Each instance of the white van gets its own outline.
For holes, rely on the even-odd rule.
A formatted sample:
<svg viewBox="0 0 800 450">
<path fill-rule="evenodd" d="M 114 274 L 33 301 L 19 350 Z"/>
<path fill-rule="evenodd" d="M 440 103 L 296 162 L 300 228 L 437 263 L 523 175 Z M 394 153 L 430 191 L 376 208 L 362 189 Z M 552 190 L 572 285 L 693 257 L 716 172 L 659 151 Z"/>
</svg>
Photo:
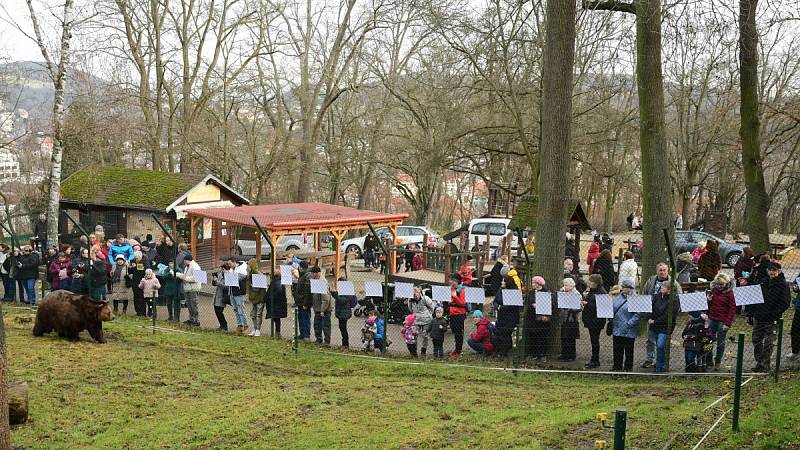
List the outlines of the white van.
<svg viewBox="0 0 800 450">
<path fill-rule="evenodd" d="M 496 218 L 488 217 L 482 218 L 472 219 L 469 224 L 469 248 L 474 248 L 477 237 L 478 246 L 482 246 L 486 240 L 487 232 L 488 231 L 491 248 L 497 248 L 502 240 L 509 231 L 508 226 L 511 220 L 510 218 Z M 518 247 L 518 237 L 515 232 L 510 248 L 515 249 Z M 523 236 L 527 236 L 527 232 L 523 232 Z"/>
</svg>

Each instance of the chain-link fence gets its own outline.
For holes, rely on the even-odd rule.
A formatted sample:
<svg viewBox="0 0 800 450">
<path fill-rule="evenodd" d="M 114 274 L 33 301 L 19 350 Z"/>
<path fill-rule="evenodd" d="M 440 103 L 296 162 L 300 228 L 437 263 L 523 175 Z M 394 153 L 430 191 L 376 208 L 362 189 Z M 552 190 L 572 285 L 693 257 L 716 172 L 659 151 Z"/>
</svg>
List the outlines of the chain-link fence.
<svg viewBox="0 0 800 450">
<path fill-rule="evenodd" d="M 488 251 L 471 253 L 433 249 L 393 249 L 386 259 L 379 255 L 349 255 L 339 274 L 344 283 L 333 279 L 333 267 L 321 265 L 320 275 L 313 275 L 314 260 L 307 270 L 297 257 L 292 275 L 286 271 L 283 282 L 292 283 L 274 291 L 260 290 L 261 301 L 254 307 L 247 299 L 247 284 L 253 284 L 252 273 L 243 272 L 242 297 L 229 295 L 240 286 L 227 286 L 221 268 L 205 268 L 208 279 L 197 295 L 197 323 L 199 327 L 270 336 L 274 316 L 276 338 L 301 340 L 396 358 L 444 359 L 540 369 L 653 372 L 732 372 L 735 365 L 734 337 L 741 331 L 747 334 L 743 363 L 746 371 L 770 371 L 780 353 L 774 347 L 781 317 L 787 337 L 781 357 L 794 359 L 800 350 L 800 319 L 796 319 L 800 252 L 791 241 L 763 256 L 753 256 L 740 244 L 722 251 L 722 245 L 706 244 L 705 251 L 684 251 L 680 236 L 676 243 L 678 283 L 672 286 L 668 264 L 657 269 L 653 280 L 637 280 L 640 269 L 628 252 L 635 239 L 617 239 L 622 260 L 601 262 L 583 253 L 562 286 L 550 286 L 526 270 L 525 259 L 511 255 L 495 262 Z M 162 282 L 156 312 L 158 320 L 190 320 L 185 296 L 178 281 L 162 269 L 157 278 Z M 142 290 L 118 281 L 110 295 L 119 314 L 148 316 L 149 312 Z M 16 280 L 4 274 L 5 300 L 27 300 L 17 289 L 29 280 Z M 52 271 L 43 267 L 36 275 L 43 285 L 35 284 L 38 299 L 53 279 Z M 274 277 L 259 278 L 255 284 L 269 282 L 278 287 L 282 277 L 279 269 Z M 322 284 L 309 278 L 325 278 L 330 296 L 315 294 Z M 269 262 L 262 262 L 257 272 L 269 273 Z M 742 249 L 735 262 L 729 252 Z M 403 323 L 414 313 L 413 327 Z M 614 275 L 603 271 L 610 265 Z"/>
</svg>

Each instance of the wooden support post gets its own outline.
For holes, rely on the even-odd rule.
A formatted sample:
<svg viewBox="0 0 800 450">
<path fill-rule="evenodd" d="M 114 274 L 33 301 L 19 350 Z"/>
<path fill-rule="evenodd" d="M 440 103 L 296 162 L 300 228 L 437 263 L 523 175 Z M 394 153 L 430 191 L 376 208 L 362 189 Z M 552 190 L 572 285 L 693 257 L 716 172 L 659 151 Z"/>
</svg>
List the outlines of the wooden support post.
<svg viewBox="0 0 800 450">
<path fill-rule="evenodd" d="M 257 229 L 253 229 L 254 233 L 255 247 L 256 245 L 255 252 L 255 258 L 259 266 L 262 256 L 262 237 L 260 233 Z"/>
<path fill-rule="evenodd" d="M 197 260 L 197 229 L 196 231 L 198 221 L 203 219 L 199 217 L 190 217 L 190 250 L 192 255 L 195 260 Z M 177 246 L 177 242 L 172 244 Z"/>
<path fill-rule="evenodd" d="M 334 276 L 334 281 L 338 280 L 340 276 L 341 258 L 342 257 L 341 250 L 341 241 L 345 231 L 333 231 L 330 233 L 334 236 L 335 254 L 335 262 L 333 274 Z"/>
<path fill-rule="evenodd" d="M 389 248 L 387 248 L 388 253 L 386 258 L 387 264 L 387 273 L 390 275 L 394 275 L 396 266 L 396 251 L 392 249 L 394 249 L 395 243 L 397 239 L 397 225 L 391 225 L 389 228 L 392 238 L 392 242 Z"/>
</svg>

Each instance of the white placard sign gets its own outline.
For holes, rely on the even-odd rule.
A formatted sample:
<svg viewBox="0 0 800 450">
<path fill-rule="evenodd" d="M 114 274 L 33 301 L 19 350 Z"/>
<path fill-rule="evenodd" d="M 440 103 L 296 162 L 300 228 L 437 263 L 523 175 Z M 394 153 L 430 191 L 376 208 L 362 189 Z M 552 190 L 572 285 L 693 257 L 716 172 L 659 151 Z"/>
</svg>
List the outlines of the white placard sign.
<svg viewBox="0 0 800 450">
<path fill-rule="evenodd" d="M 466 303 L 477 304 L 482 304 L 486 301 L 484 289 L 479 287 L 465 287 L 466 291 L 465 296 Z"/>
<path fill-rule="evenodd" d="M 337 291 L 338 295 L 342 295 L 355 296 L 355 287 L 353 281 L 337 281 Z"/>
<path fill-rule="evenodd" d="M 704 311 L 708 309 L 708 304 L 706 292 L 694 292 L 692 293 L 688 293 L 678 294 L 681 312 L 687 313 L 697 311 Z"/>
<path fill-rule="evenodd" d="M 280 267 L 281 281 L 281 285 L 291 285 L 293 282 L 293 277 L 292 273 L 293 267 L 290 265 L 281 265 Z"/>
<path fill-rule="evenodd" d="M 733 290 L 735 301 L 735 305 L 739 306 L 759 304 L 763 304 L 764 302 L 763 294 L 760 285 L 747 285 L 749 286 L 734 287 Z"/>
<path fill-rule="evenodd" d="M 193 276 L 196 283 L 204 284 L 208 284 L 208 276 L 207 272 L 199 270 L 193 272 Z"/>
<path fill-rule="evenodd" d="M 436 302 L 449 302 L 451 297 L 451 286 L 431 285 L 432 291 L 432 299 Z"/>
<path fill-rule="evenodd" d="M 397 282 L 394 285 L 394 294 L 395 298 L 404 298 L 408 299 L 413 297 L 414 286 L 413 283 Z"/>
<path fill-rule="evenodd" d="M 522 292 L 517 289 L 502 289 L 503 304 L 509 306 L 523 306 L 523 301 Z"/>
<path fill-rule="evenodd" d="M 595 294 L 595 298 L 597 314 L 597 318 L 613 319 L 614 302 L 614 298 L 609 294 Z"/>
<path fill-rule="evenodd" d="M 228 271 L 224 273 L 224 285 L 227 287 L 238 287 L 239 285 L 238 275 L 237 273 Z"/>
<path fill-rule="evenodd" d="M 628 297 L 628 311 L 634 313 L 652 313 L 652 297 L 649 295 L 633 294 Z"/>
<path fill-rule="evenodd" d="M 545 292 L 537 291 L 535 294 L 535 311 L 537 315 L 552 315 L 552 297 L 551 292 Z"/>
<path fill-rule="evenodd" d="M 580 310 L 582 297 L 577 291 L 563 292 L 565 291 L 558 291 L 557 294 L 557 304 L 559 309 Z"/>
<path fill-rule="evenodd" d="M 365 295 L 368 297 L 383 297 L 383 290 L 382 283 L 377 281 L 368 281 L 364 283 L 365 291 Z"/>
<path fill-rule="evenodd" d="M 310 279 L 311 294 L 328 294 L 328 284 L 327 280 L 320 278 L 322 279 Z"/>
<path fill-rule="evenodd" d="M 261 274 L 252 274 L 252 287 L 255 288 L 261 288 L 265 289 L 269 286 L 268 285 L 267 275 Z"/>
</svg>

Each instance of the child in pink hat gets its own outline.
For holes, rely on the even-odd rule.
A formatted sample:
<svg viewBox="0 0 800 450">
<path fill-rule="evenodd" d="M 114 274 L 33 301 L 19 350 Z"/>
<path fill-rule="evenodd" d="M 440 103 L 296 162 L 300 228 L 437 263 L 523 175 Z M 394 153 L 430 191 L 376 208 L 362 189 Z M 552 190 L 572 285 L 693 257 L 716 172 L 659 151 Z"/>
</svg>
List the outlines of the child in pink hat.
<svg viewBox="0 0 800 450">
<path fill-rule="evenodd" d="M 417 336 L 419 331 L 417 326 L 415 325 L 416 317 L 413 313 L 406 316 L 401 332 L 408 349 L 411 355 L 416 358 L 417 356 Z"/>
</svg>

